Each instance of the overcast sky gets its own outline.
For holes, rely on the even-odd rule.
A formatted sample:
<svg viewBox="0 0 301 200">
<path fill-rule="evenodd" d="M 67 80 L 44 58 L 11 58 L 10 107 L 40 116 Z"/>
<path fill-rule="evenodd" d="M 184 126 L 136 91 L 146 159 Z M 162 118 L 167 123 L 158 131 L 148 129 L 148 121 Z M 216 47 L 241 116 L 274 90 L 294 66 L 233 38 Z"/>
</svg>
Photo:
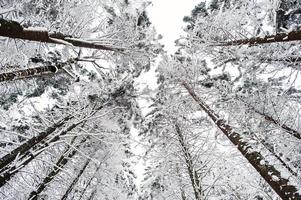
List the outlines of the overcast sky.
<svg viewBox="0 0 301 200">
<path fill-rule="evenodd" d="M 190 15 L 191 11 L 194 7 L 203 0 L 152 0 L 153 4 L 148 7 L 148 13 L 150 18 L 158 33 L 163 35 L 163 39 L 161 41 L 165 46 L 167 51 L 172 54 L 176 49 L 174 45 L 174 41 L 180 37 L 180 35 L 184 35 L 182 28 L 184 25 L 183 20 L 183 16 Z"/>
<path fill-rule="evenodd" d="M 185 25 L 183 21 L 184 16 L 190 15 L 191 11 L 196 5 L 203 0 L 152 0 L 153 4 L 147 7 L 148 15 L 153 25 L 156 29 L 158 34 L 163 35 L 163 39 L 159 41 L 165 45 L 165 50 L 167 50 L 169 54 L 173 54 L 176 50 L 174 41 L 182 35 L 186 35 L 182 29 Z M 156 72 L 155 71 L 158 63 L 160 59 L 158 58 L 156 64 L 155 62 L 149 71 L 144 73 L 136 80 L 139 84 L 139 88 L 142 89 L 147 86 L 153 90 L 157 88 Z M 147 103 L 141 103 L 147 107 Z M 147 108 L 143 111 L 147 112 Z"/>
</svg>

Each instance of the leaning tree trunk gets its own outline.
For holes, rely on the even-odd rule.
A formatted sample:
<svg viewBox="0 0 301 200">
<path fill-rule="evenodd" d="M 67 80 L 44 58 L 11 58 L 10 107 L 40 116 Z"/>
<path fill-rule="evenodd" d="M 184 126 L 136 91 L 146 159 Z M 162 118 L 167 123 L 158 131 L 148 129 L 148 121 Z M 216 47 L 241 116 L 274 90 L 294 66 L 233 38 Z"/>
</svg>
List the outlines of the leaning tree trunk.
<svg viewBox="0 0 301 200">
<path fill-rule="evenodd" d="M 301 31 L 299 30 L 296 31 L 294 31 L 287 33 L 279 33 L 279 34 L 262 37 L 255 37 L 247 39 L 233 40 L 233 41 L 217 43 L 218 44 L 213 44 L 210 46 L 229 46 L 246 45 L 244 44 L 252 45 L 265 44 L 279 42 L 280 42 L 301 41 Z"/>
<path fill-rule="evenodd" d="M 179 183 L 181 196 L 181 200 L 187 200 L 187 198 L 185 193 L 184 186 L 182 182 L 181 176 L 179 170 L 178 164 L 176 164 L 176 171 Z"/>
<path fill-rule="evenodd" d="M 72 124 L 55 136 L 48 141 L 43 141 L 59 127 L 63 126 L 66 122 L 75 116 L 68 116 L 61 120 L 54 126 L 54 125 L 46 129 L 46 131 L 39 134 L 39 136 L 31 138 L 31 139 L 20 146 L 14 150 L 10 153 L 1 158 L 0 163 L 1 168 L 0 169 L 0 183 L 0 188 L 9 181 L 13 175 L 14 175 L 21 169 L 25 166 L 44 150 L 49 144 L 58 141 L 60 138 L 60 136 L 64 135 L 79 125 L 86 122 L 88 120 L 87 115 L 84 119 Z M 17 166 L 9 166 L 10 163 L 14 161 L 18 156 L 22 161 L 23 159 L 23 163 Z M 93 110 L 88 116 L 93 116 L 107 104 L 102 104 Z M 33 150 L 39 153 L 34 153 L 28 150 Z"/>
<path fill-rule="evenodd" d="M 276 158 L 282 165 L 284 167 L 290 172 L 293 176 L 298 177 L 297 171 L 296 173 L 289 165 L 285 163 L 283 159 L 275 152 L 273 147 L 272 147 L 270 143 L 267 142 L 263 139 L 258 138 L 259 142 Z"/>
<path fill-rule="evenodd" d="M 34 152 L 28 151 L 18 160 L 22 160 L 18 165 L 10 166 L 8 165 L 1 169 L 0 182 L 0 187 L 1 187 L 5 184 L 17 173 L 35 158 L 43 152 L 45 148 L 49 146 L 49 144 L 53 143 L 59 140 L 60 138 L 60 136 L 64 135 L 72 130 L 80 124 L 84 122 L 85 121 L 80 121 L 80 122 L 72 124 L 67 128 L 57 135 L 49 140 L 50 141 L 44 141 L 46 142 L 41 141 L 39 146 L 33 146 L 32 150 L 36 151 Z"/>
<path fill-rule="evenodd" d="M 89 196 L 87 200 L 91 200 L 95 197 L 96 193 L 96 191 L 98 190 L 94 189 L 90 196 Z"/>
<path fill-rule="evenodd" d="M 201 200 L 202 198 L 201 183 L 199 179 L 198 175 L 195 169 L 194 165 L 192 161 L 192 157 L 190 153 L 187 145 L 184 140 L 184 137 L 182 133 L 178 124 L 175 124 L 176 133 L 182 149 L 181 149 L 184 155 L 184 157 L 188 172 L 193 189 L 195 196 L 196 200 Z"/>
<path fill-rule="evenodd" d="M 86 138 L 82 139 L 76 146 L 75 148 L 73 147 L 72 146 L 75 141 L 77 137 L 74 137 L 71 142 L 70 146 L 65 150 L 56 163 L 52 171 L 45 177 L 36 190 L 31 192 L 29 195 L 29 196 L 28 200 L 37 200 L 39 195 L 46 187 L 56 176 L 68 162 L 71 158 L 76 155 L 77 150 L 80 146 L 82 144 L 87 140 Z"/>
<path fill-rule="evenodd" d="M 268 163 L 261 154 L 261 153 L 252 148 L 252 147 L 248 142 L 244 141 L 240 134 L 234 131 L 232 127 L 225 123 L 225 121 L 220 118 L 206 103 L 199 98 L 191 87 L 185 82 L 182 82 L 183 85 L 190 95 L 208 115 L 219 128 L 237 148 L 248 161 L 255 169 L 261 176 L 273 189 L 283 200 L 297 200 L 301 199 L 301 195 L 298 192 L 297 188 L 289 183 L 289 180 L 281 176 L 281 173 L 273 166 L 266 163 Z"/>
<path fill-rule="evenodd" d="M 69 115 L 68 116 L 62 119 L 55 123 L 51 126 L 47 128 L 44 132 L 39 133 L 39 135 L 32 138 L 27 141 L 15 149 L 11 152 L 7 154 L 0 159 L 0 172 L 3 172 L 3 168 L 5 167 L 15 160 L 18 155 L 18 157 L 29 154 L 29 150 L 36 145 L 42 141 L 51 134 L 61 127 L 67 122 L 71 119 L 75 117 Z"/>
<path fill-rule="evenodd" d="M 81 200 L 84 196 L 92 181 L 95 177 L 98 172 L 101 168 L 101 164 L 99 164 L 96 169 L 94 173 L 87 183 L 85 187 L 81 192 L 80 196 L 79 196 L 78 200 Z"/>
<path fill-rule="evenodd" d="M 122 48 L 98 44 L 88 41 L 82 40 L 78 38 L 75 38 L 69 35 L 65 35 L 61 33 L 57 32 L 52 32 L 54 33 L 49 32 L 46 30 L 34 28 L 25 28 L 19 23 L 15 21 L 0 19 L 0 36 L 7 37 L 15 39 L 21 39 L 25 40 L 41 42 L 66 45 L 81 47 L 85 48 L 89 48 L 101 50 L 114 51 L 118 51 L 120 52 L 126 50 Z"/>
<path fill-rule="evenodd" d="M 266 120 L 276 125 L 281 127 L 283 129 L 289 134 L 294 137 L 298 139 L 301 139 L 301 133 L 285 124 L 280 122 L 280 121 L 275 119 L 271 116 L 265 113 L 258 110 L 257 109 L 246 102 L 244 100 L 237 98 L 238 99 L 244 103 L 245 105 L 256 113 L 262 116 Z"/>
<path fill-rule="evenodd" d="M 63 68 L 66 63 L 60 63 L 56 65 L 51 65 L 38 67 L 25 69 L 13 71 L 11 72 L 1 73 L 0 76 L 0 82 L 10 81 L 26 79 L 39 76 L 53 74 L 57 73 L 59 70 Z"/>
<path fill-rule="evenodd" d="M 92 159 L 88 159 L 85 163 L 82 168 L 79 172 L 76 177 L 69 186 L 65 193 L 61 199 L 61 200 L 65 200 L 69 197 L 68 196 L 74 187 L 77 183 L 81 176 L 84 172 L 88 166 L 91 160 Z"/>
</svg>

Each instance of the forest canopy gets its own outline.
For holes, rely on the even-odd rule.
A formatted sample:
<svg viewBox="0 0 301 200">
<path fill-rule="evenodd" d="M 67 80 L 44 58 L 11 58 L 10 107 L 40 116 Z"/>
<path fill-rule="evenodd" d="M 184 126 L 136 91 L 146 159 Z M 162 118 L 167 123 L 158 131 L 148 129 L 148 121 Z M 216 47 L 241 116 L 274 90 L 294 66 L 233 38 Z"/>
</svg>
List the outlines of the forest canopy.
<svg viewBox="0 0 301 200">
<path fill-rule="evenodd" d="M 177 51 L 171 54 L 163 47 L 161 33 L 157 31 L 147 10 L 152 1 L 116 0 L 72 0 L 1 0 L 0 5 L 0 111 L 0 199 L 11 200 L 72 200 L 127 200 L 301 200 L 301 44 L 301 0 L 255 0 L 251 1 L 235 0 L 200 0 L 188 16 L 183 16 L 185 34 L 175 41 Z M 155 87 L 141 84 L 141 80 L 150 72 L 154 72 Z"/>
</svg>

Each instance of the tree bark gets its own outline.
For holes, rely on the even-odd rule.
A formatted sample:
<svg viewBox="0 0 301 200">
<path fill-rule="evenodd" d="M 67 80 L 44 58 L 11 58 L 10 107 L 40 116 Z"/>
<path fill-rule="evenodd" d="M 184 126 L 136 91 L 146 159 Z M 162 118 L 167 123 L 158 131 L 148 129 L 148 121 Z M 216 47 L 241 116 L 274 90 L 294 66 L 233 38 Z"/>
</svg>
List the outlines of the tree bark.
<svg viewBox="0 0 301 200">
<path fill-rule="evenodd" d="M 182 148 L 182 153 L 183 151 L 185 161 L 190 179 L 192 185 L 196 200 L 201 200 L 202 198 L 201 183 L 199 179 L 198 175 L 194 167 L 193 160 L 192 162 L 192 157 L 189 151 L 187 144 L 185 143 L 183 135 L 178 124 L 175 124 L 176 133 L 179 141 Z"/>
<path fill-rule="evenodd" d="M 62 126 L 68 121 L 75 116 L 68 116 L 51 126 L 47 128 L 45 132 L 40 133 L 37 137 L 34 137 L 29 140 L 15 149 L 10 153 L 6 155 L 0 159 L 0 187 L 4 185 L 8 181 L 9 181 L 14 174 L 15 174 L 22 168 L 37 156 L 33 151 L 37 152 L 42 150 L 50 144 L 59 140 L 60 136 L 64 135 L 76 127 L 80 124 L 84 123 L 88 120 L 81 120 L 78 122 L 72 124 L 65 129 L 61 131 L 61 133 L 52 138 L 49 142 L 44 140 L 50 135 L 58 128 Z M 25 160 L 22 166 L 9 166 L 9 164 L 13 162 L 17 157 L 21 158 L 18 160 Z M 103 104 L 94 109 L 89 115 L 93 115 L 103 108 L 106 104 Z"/>
<path fill-rule="evenodd" d="M 94 189 L 90 196 L 89 196 L 87 200 L 91 200 L 95 197 L 96 193 L 96 191 L 98 190 Z"/>
<path fill-rule="evenodd" d="M 73 147 L 72 146 L 67 146 L 69 147 L 65 150 L 56 163 L 52 171 L 45 177 L 36 190 L 31 192 L 29 195 L 28 200 L 37 200 L 39 195 L 46 187 L 56 176 L 61 170 L 76 153 L 77 151 L 76 149 L 88 139 L 84 138 L 76 145 L 75 149 L 72 150 Z M 74 137 L 71 142 L 71 145 L 74 143 L 77 137 Z"/>
<path fill-rule="evenodd" d="M 271 116 L 265 113 L 258 110 L 254 107 L 250 105 L 246 102 L 244 100 L 237 98 L 241 101 L 249 108 L 255 112 L 256 113 L 262 116 L 266 120 L 276 125 L 281 127 L 283 129 L 289 134 L 294 137 L 298 139 L 301 139 L 301 133 L 300 133 L 296 130 L 290 127 L 285 124 L 280 123 L 279 121 L 275 119 Z"/>
<path fill-rule="evenodd" d="M 299 30 L 295 31 L 294 31 L 287 33 L 280 33 L 273 35 L 262 37 L 255 37 L 247 39 L 233 40 L 233 41 L 217 43 L 218 44 L 213 44 L 210 46 L 229 46 L 246 45 L 244 44 L 253 45 L 264 44 L 280 42 L 284 42 L 297 41 L 301 40 L 301 31 Z"/>
<path fill-rule="evenodd" d="M 289 183 L 289 180 L 281 176 L 281 173 L 273 166 L 268 164 L 262 155 L 254 149 L 252 147 L 248 142 L 244 141 L 240 134 L 234 131 L 234 129 L 223 120 L 212 110 L 211 110 L 209 106 L 198 97 L 194 91 L 186 82 L 181 82 L 190 95 L 194 100 L 208 115 L 219 128 L 237 148 L 261 176 L 273 189 L 283 200 L 297 200 L 301 199 L 301 195 L 298 192 L 297 188 Z"/>
<path fill-rule="evenodd" d="M 22 156 L 28 154 L 30 149 L 43 140 L 48 136 L 54 132 L 59 128 L 63 126 L 66 122 L 73 118 L 73 116 L 68 116 L 64 118 L 55 123 L 51 126 L 46 129 L 45 131 L 40 133 L 39 135 L 32 138 L 27 141 L 15 149 L 11 152 L 7 154 L 0 159 L 0 172 L 3 172 L 3 168 L 15 160 L 17 156 Z"/>
<path fill-rule="evenodd" d="M 81 193 L 78 199 L 81 200 L 84 196 L 85 193 L 90 185 L 92 181 L 93 180 L 100 169 L 101 168 L 101 164 L 99 164 L 96 169 L 92 177 L 90 178 L 85 187 L 81 192 Z"/>
<path fill-rule="evenodd" d="M 50 144 L 59 140 L 60 138 L 60 136 L 64 135 L 79 125 L 80 123 L 83 123 L 83 121 L 82 121 L 79 123 L 75 123 L 71 125 L 66 129 L 62 131 L 59 135 L 57 135 L 54 137 L 49 141 L 44 141 L 46 142 L 41 141 L 40 143 L 43 143 L 39 146 L 36 146 L 32 148 L 36 153 L 28 151 L 19 159 L 24 161 L 19 165 L 9 166 L 5 166 L 5 167 L 1 169 L 0 182 L 0 187 L 1 187 L 5 184 L 17 173 L 30 162 L 40 154 L 42 153 L 43 149 L 45 149 Z"/>
<path fill-rule="evenodd" d="M 275 152 L 273 147 L 268 143 L 264 140 L 262 139 L 258 139 L 261 144 L 276 158 L 293 176 L 298 177 L 297 171 L 296 173 L 290 166 L 286 164 L 280 156 L 278 156 L 276 152 Z"/>
<path fill-rule="evenodd" d="M 60 64 L 55 65 L 57 66 L 52 65 L 44 66 L 33 68 L 31 68 L 20 70 L 10 72 L 2 73 L 0 75 L 0 82 L 11 81 L 25 79 L 33 77 L 44 75 L 57 73 L 64 65 L 62 63 Z"/>
<path fill-rule="evenodd" d="M 0 36 L 5 37 L 13 38 L 14 39 L 20 39 L 32 41 L 48 43 L 57 44 L 67 45 L 79 47 L 96 49 L 100 50 L 115 51 L 121 52 L 125 50 L 124 48 L 113 47 L 99 44 L 96 44 L 92 42 L 82 40 L 78 38 L 75 38 L 69 35 L 67 35 L 57 32 L 50 32 L 46 30 L 39 29 L 33 28 L 25 28 L 19 23 L 15 21 L 0 19 Z"/>
<path fill-rule="evenodd" d="M 85 171 L 91 160 L 92 159 L 88 159 L 85 163 L 82 168 L 79 172 L 76 177 L 73 181 L 69 186 L 65 193 L 61 199 L 61 200 L 65 200 L 69 197 L 68 196 L 74 187 L 77 183 L 84 171 Z"/>
</svg>

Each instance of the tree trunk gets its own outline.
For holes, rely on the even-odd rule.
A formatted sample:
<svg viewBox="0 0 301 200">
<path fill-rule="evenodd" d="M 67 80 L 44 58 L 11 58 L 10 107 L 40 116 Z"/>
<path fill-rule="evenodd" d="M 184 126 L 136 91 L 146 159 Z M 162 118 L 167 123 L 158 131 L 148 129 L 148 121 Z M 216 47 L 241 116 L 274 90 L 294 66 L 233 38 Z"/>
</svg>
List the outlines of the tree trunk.
<svg viewBox="0 0 301 200">
<path fill-rule="evenodd" d="M 60 136 L 64 135 L 76 127 L 80 124 L 84 123 L 88 120 L 81 120 L 78 122 L 72 124 L 65 129 L 61 131 L 61 133 L 52 138 L 50 141 L 43 141 L 58 128 L 64 125 L 70 119 L 74 118 L 74 116 L 68 116 L 56 123 L 52 126 L 46 129 L 46 131 L 39 134 L 39 136 L 31 138 L 31 139 L 20 146 L 14 150 L 10 153 L 1 158 L 0 163 L 0 173 L 2 173 L 0 176 L 0 187 L 1 187 L 10 180 L 12 176 L 18 172 L 19 170 L 25 166 L 37 156 L 42 152 L 45 147 L 49 146 L 49 144 L 58 141 L 60 138 Z M 14 166 L 9 166 L 9 164 L 15 160 L 17 156 L 21 158 L 19 160 L 24 159 L 22 165 Z M 106 105 L 104 104 L 94 109 L 89 115 L 94 115 Z M 40 153 L 33 153 L 33 151 L 29 151 L 30 149 Z"/>
<path fill-rule="evenodd" d="M 87 200 L 91 200 L 95 197 L 96 193 L 96 189 L 94 189 L 90 196 L 89 196 Z"/>
<path fill-rule="evenodd" d="M 289 165 L 288 165 L 284 162 L 280 156 L 278 156 L 274 150 L 274 149 L 270 144 L 265 141 L 266 140 L 260 139 L 258 137 L 259 142 L 279 161 L 293 176 L 298 177 L 297 171 L 296 173 Z"/>
<path fill-rule="evenodd" d="M 85 163 L 81 170 L 80 170 L 78 174 L 71 184 L 69 186 L 65 193 L 61 199 L 61 200 L 65 200 L 67 199 L 69 194 L 72 190 L 75 185 L 76 185 L 79 179 L 83 173 L 85 171 L 91 160 L 92 159 L 88 159 Z"/>
<path fill-rule="evenodd" d="M 192 161 L 192 157 L 190 153 L 186 143 L 185 143 L 183 135 L 180 129 L 178 124 L 175 124 L 176 133 L 179 141 L 182 148 L 182 152 L 183 152 L 188 172 L 191 182 L 194 192 L 196 200 L 201 200 L 202 198 L 201 183 L 199 179 L 198 175 L 195 169 Z"/>
<path fill-rule="evenodd" d="M 301 31 L 299 30 L 295 31 L 294 31 L 287 33 L 280 33 L 273 35 L 262 37 L 255 37 L 247 39 L 233 40 L 233 41 L 217 43 L 218 44 L 213 44 L 210 46 L 229 46 L 246 45 L 244 44 L 252 45 L 265 44 L 279 42 L 284 42 L 297 41 L 301 40 Z"/>
<path fill-rule="evenodd" d="M 20 158 L 20 160 L 24 160 L 21 164 L 13 166 L 7 166 L 1 169 L 0 182 L 0 187 L 1 187 L 5 184 L 18 172 L 24 167 L 41 153 L 43 152 L 43 148 L 44 150 L 50 144 L 59 140 L 60 138 L 60 136 L 64 135 L 79 125 L 79 124 L 84 122 L 85 121 L 80 121 L 82 122 L 75 123 L 71 125 L 66 129 L 64 130 L 59 134 L 54 137 L 49 141 L 47 142 L 46 140 L 45 142 L 41 141 L 40 143 L 42 143 L 41 145 L 33 147 L 33 151 L 34 150 L 39 153 L 36 153 L 28 151 Z"/>
<path fill-rule="evenodd" d="M 45 131 L 40 133 L 39 135 L 32 138 L 27 141 L 15 149 L 11 152 L 7 154 L 0 159 L 0 172 L 3 172 L 3 168 L 15 160 L 18 155 L 18 157 L 29 154 L 29 150 L 36 145 L 46 138 L 48 136 L 54 132 L 59 128 L 63 126 L 66 122 L 75 117 L 71 116 L 67 116 L 46 129 Z"/>
<path fill-rule="evenodd" d="M 298 192 L 296 187 L 290 184 L 288 179 L 282 177 L 280 172 L 273 166 L 269 165 L 261 154 L 254 149 L 252 147 L 248 142 L 244 141 L 240 134 L 234 131 L 232 127 L 227 124 L 212 110 L 211 110 L 209 106 L 199 98 L 191 87 L 185 82 L 182 82 L 183 85 L 191 96 L 208 115 L 219 128 L 237 148 L 242 154 L 256 170 L 261 176 L 273 189 L 283 200 L 297 200 L 301 199 L 301 195 Z"/>
<path fill-rule="evenodd" d="M 296 130 L 290 127 L 285 124 L 280 123 L 280 122 L 267 114 L 258 110 L 254 107 L 248 104 L 248 103 L 241 99 L 238 99 L 241 101 L 248 107 L 256 113 L 260 115 L 266 119 L 264 120 L 266 120 L 276 125 L 281 127 L 283 129 L 289 134 L 294 137 L 298 139 L 301 139 L 301 133 L 300 133 Z"/>
<path fill-rule="evenodd" d="M 77 199 L 81 200 L 82 199 L 84 195 L 91 183 L 94 178 L 99 170 L 100 170 L 101 166 L 101 164 L 99 164 L 96 169 L 92 177 L 90 178 L 85 187 L 81 192 L 80 197 Z"/>
<path fill-rule="evenodd" d="M 38 76 L 52 74 L 57 73 L 64 65 L 65 64 L 61 63 L 55 66 L 53 65 L 44 66 L 33 68 L 26 69 L 9 72 L 3 73 L 0 74 L 0 82 L 11 81 L 25 79 Z"/>
<path fill-rule="evenodd" d="M 176 162 L 176 172 L 177 174 L 180 187 L 181 196 L 181 200 L 187 200 L 187 198 L 185 192 L 184 186 L 182 182 L 182 181 L 181 177 L 182 178 L 180 174 L 178 165 Z"/>
<path fill-rule="evenodd" d="M 43 180 L 36 190 L 31 192 L 29 195 L 28 199 L 31 200 L 37 200 L 39 195 L 46 187 L 56 176 L 61 170 L 76 153 L 77 151 L 76 149 L 88 139 L 84 138 L 79 143 L 75 148 L 74 150 L 72 146 L 68 146 L 69 147 L 65 150 L 56 163 L 53 169 Z M 74 137 L 71 142 L 71 145 L 74 143 L 77 137 Z"/>
<path fill-rule="evenodd" d="M 33 28 L 25 28 L 19 23 L 15 21 L 0 19 L 0 36 L 7 37 L 15 39 L 21 39 L 25 40 L 41 42 L 66 45 L 81 47 L 85 48 L 89 48 L 101 50 L 113 51 L 117 51 L 121 52 L 125 50 L 124 48 L 120 48 L 114 47 L 98 44 L 96 44 L 92 42 L 86 41 L 67 35 L 61 34 L 63 33 L 55 32 L 51 33 L 46 30 Z"/>
</svg>

